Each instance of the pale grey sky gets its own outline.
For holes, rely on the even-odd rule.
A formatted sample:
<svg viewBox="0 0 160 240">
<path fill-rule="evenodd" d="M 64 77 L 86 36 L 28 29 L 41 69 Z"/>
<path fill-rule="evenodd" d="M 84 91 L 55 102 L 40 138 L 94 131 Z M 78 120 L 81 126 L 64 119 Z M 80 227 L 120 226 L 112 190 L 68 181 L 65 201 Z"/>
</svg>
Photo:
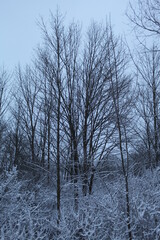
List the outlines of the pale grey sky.
<svg viewBox="0 0 160 240">
<path fill-rule="evenodd" d="M 114 27 L 116 33 L 123 33 L 127 30 L 126 22 L 127 20 L 124 14 L 128 4 L 129 0 L 0 0 L 0 66 L 4 65 L 7 69 L 8 67 L 11 71 L 19 63 L 24 64 L 28 63 L 31 59 L 33 55 L 33 49 L 36 48 L 37 44 L 41 42 L 41 32 L 36 22 L 40 19 L 41 15 L 45 20 L 49 19 L 49 11 L 55 12 L 58 6 L 62 14 L 66 14 L 66 21 L 70 23 L 73 19 L 82 22 L 83 26 L 85 27 L 89 25 L 91 20 L 101 21 L 105 20 L 106 16 L 111 16 L 111 20 Z"/>
</svg>

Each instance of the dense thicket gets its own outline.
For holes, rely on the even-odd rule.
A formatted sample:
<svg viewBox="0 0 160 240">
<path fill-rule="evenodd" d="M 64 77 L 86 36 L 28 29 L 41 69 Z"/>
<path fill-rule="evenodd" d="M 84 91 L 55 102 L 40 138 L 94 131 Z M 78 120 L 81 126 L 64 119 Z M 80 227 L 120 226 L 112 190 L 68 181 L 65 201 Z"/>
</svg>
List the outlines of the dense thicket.
<svg viewBox="0 0 160 240">
<path fill-rule="evenodd" d="M 0 134 L 1 138 L 0 165 L 1 179 L 0 198 L 1 206 L 0 215 L 1 239 L 144 239 L 160 239 L 160 229 L 159 202 L 160 196 L 159 188 L 160 126 L 160 117 L 159 113 L 160 101 L 159 81 L 160 73 L 159 67 L 160 55 L 157 44 L 153 43 L 151 47 L 141 46 L 135 56 L 130 54 L 122 39 L 114 34 L 112 27 L 107 22 L 104 26 L 93 21 L 86 33 L 82 34 L 81 27 L 74 22 L 67 27 L 64 23 L 64 18 L 57 12 L 56 16 L 51 15 L 50 28 L 47 28 L 43 20 L 39 23 L 43 34 L 43 45 L 38 48 L 32 64 L 24 68 L 18 67 L 13 77 L 9 76 L 3 68 L 0 74 Z M 139 26 L 137 15 L 131 4 L 130 19 Z M 14 79 L 14 88 L 10 89 L 8 83 Z M 130 64 L 130 62 L 134 63 L 134 67 Z"/>
</svg>

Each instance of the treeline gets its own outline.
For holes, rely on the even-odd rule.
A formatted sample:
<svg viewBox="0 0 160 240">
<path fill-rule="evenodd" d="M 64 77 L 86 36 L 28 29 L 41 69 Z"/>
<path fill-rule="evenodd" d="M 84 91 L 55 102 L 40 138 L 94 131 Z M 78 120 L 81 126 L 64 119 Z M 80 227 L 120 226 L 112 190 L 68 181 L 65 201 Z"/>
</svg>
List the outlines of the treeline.
<svg viewBox="0 0 160 240">
<path fill-rule="evenodd" d="M 160 60 L 160 53 L 157 45 L 153 43 L 151 48 L 141 43 L 135 57 L 131 53 L 121 37 L 115 35 L 111 25 L 107 23 L 103 25 L 96 22 L 92 22 L 86 33 L 82 35 L 82 30 L 78 23 L 73 22 L 69 26 L 65 26 L 63 17 L 58 11 L 56 15 L 51 15 L 49 29 L 41 19 L 40 26 L 43 36 L 43 45 L 37 49 L 32 65 L 24 67 L 17 67 L 14 76 L 10 77 L 6 70 L 2 69 L 0 79 L 0 130 L 1 136 L 0 167 L 2 174 L 12 170 L 16 166 L 19 175 L 24 174 L 33 178 L 35 184 L 45 176 L 45 182 L 49 185 L 54 184 L 56 192 L 57 226 L 61 223 L 61 203 L 63 195 L 62 188 L 69 183 L 73 199 L 75 213 L 79 212 L 82 199 L 93 193 L 94 185 L 100 177 L 112 167 L 113 172 L 118 169 L 123 182 L 124 200 L 124 213 L 128 239 L 133 239 L 132 217 L 130 195 L 131 182 L 129 174 L 140 175 L 148 169 L 154 170 L 159 164 L 160 150 L 160 117 L 159 113 L 160 101 L 160 70 L 159 66 Z M 130 19 L 140 28 L 139 17 L 130 5 L 131 14 Z M 15 86 L 10 90 L 9 83 Z M 154 224 L 158 224 L 157 217 Z M 142 22 L 140 27 L 145 28 Z"/>
</svg>

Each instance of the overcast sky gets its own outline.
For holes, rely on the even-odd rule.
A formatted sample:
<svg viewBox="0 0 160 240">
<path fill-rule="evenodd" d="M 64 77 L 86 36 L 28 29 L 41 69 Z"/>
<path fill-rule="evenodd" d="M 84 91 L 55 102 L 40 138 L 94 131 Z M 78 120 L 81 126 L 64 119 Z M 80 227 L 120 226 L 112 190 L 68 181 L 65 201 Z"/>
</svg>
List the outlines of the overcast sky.
<svg viewBox="0 0 160 240">
<path fill-rule="evenodd" d="M 82 23 L 84 27 L 88 26 L 93 19 L 99 21 L 105 20 L 106 16 L 111 16 L 111 20 L 114 27 L 116 33 L 127 33 L 127 28 L 126 24 L 127 20 L 125 16 L 125 13 L 129 0 L 0 0 L 0 66 L 4 65 L 7 69 L 8 67 L 11 71 L 19 63 L 24 64 L 29 63 L 32 57 L 37 44 L 41 42 L 41 32 L 37 24 L 37 23 L 41 16 L 47 21 L 49 18 L 49 11 L 55 12 L 58 6 L 62 14 L 66 14 L 66 22 L 71 22 L 74 18 L 74 20 L 78 20 Z"/>
</svg>

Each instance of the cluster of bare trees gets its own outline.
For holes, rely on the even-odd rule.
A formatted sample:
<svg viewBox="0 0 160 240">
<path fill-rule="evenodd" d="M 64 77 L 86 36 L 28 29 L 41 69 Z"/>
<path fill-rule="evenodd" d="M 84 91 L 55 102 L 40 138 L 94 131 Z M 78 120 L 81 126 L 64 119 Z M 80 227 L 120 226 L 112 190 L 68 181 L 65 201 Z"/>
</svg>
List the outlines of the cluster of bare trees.
<svg viewBox="0 0 160 240">
<path fill-rule="evenodd" d="M 140 166 L 144 165 L 153 168 L 159 164 L 160 133 L 160 118 L 159 114 L 160 100 L 159 82 L 160 72 L 160 53 L 157 44 L 148 49 L 143 43 L 135 58 L 130 55 L 122 40 L 114 35 L 112 28 L 109 24 L 103 25 L 93 22 L 88 29 L 84 38 L 81 33 L 81 28 L 77 23 L 72 23 L 66 28 L 63 17 L 58 12 L 55 16 L 51 15 L 50 30 L 45 24 L 43 19 L 40 23 L 44 41 L 42 47 L 37 49 L 37 53 L 32 65 L 25 68 L 18 67 L 14 78 L 16 83 L 12 93 L 10 108 L 10 113 L 5 114 L 8 104 L 7 94 L 11 92 L 6 88 L 9 77 L 5 71 L 0 72 L 0 123 L 1 142 L 1 168 L 10 169 L 14 164 L 20 170 L 32 172 L 34 177 L 46 174 L 48 183 L 54 181 L 56 187 L 57 205 L 57 223 L 59 224 L 61 217 L 61 200 L 62 188 L 66 183 L 70 184 L 73 194 L 75 212 L 78 211 L 80 196 L 86 196 L 92 194 L 95 178 L 100 168 L 107 165 L 107 157 L 117 154 L 124 180 L 124 186 L 126 217 L 126 224 L 128 231 L 128 238 L 132 240 L 129 186 L 129 173 L 135 162 Z M 140 8 L 145 1 L 139 1 L 140 16 L 131 3 L 128 17 L 139 28 L 159 35 L 159 26 L 160 22 L 156 13 L 159 9 L 160 3 L 156 0 L 154 6 L 151 1 L 147 0 L 144 8 Z M 136 69 L 135 78 L 130 74 L 129 63 L 131 57 Z M 11 120 L 7 125 L 5 120 L 6 116 Z M 137 78 L 139 84 L 134 83 Z M 141 156 L 141 161 L 136 160 Z M 138 91 L 132 88 L 136 86 Z"/>
<path fill-rule="evenodd" d="M 44 43 L 43 47 L 37 50 L 37 55 L 32 66 L 27 66 L 24 70 L 19 67 L 16 72 L 15 78 L 17 82 L 16 91 L 14 94 L 14 105 L 12 108 L 12 133 L 10 137 L 12 142 L 13 152 L 12 157 L 8 160 L 20 169 L 29 169 L 34 173 L 40 169 L 44 169 L 48 174 L 48 182 L 52 176 L 56 179 L 58 221 L 60 220 L 61 188 L 65 181 L 70 181 L 73 187 L 75 206 L 75 211 L 78 211 L 78 204 L 79 194 L 85 196 L 92 193 L 94 179 L 98 166 L 103 164 L 112 150 L 116 148 L 120 153 L 123 170 L 126 180 L 127 201 L 129 201 L 128 196 L 128 184 L 126 164 L 126 156 L 128 156 L 127 135 L 132 110 L 131 106 L 132 98 L 130 93 L 131 87 L 131 76 L 126 72 L 127 67 L 128 57 L 123 42 L 114 36 L 111 26 L 107 24 L 104 26 L 93 22 L 88 30 L 85 39 L 81 35 L 81 30 L 78 24 L 72 23 L 67 29 L 64 25 L 62 17 L 58 12 L 56 16 L 51 16 L 50 29 L 49 31 L 42 20 L 40 25 L 44 36 Z M 129 217 L 129 208 L 126 215 Z"/>
<path fill-rule="evenodd" d="M 136 70 L 135 75 L 137 79 L 138 101 L 136 105 L 136 111 L 139 117 L 138 125 L 136 128 L 136 132 L 138 136 L 139 141 L 138 142 L 139 146 L 136 151 L 144 156 L 144 161 L 138 162 L 138 168 L 141 164 L 146 167 L 154 167 L 159 164 L 160 148 L 160 138 L 159 134 L 160 130 L 160 120 L 159 109 L 160 105 L 159 100 L 160 94 L 159 87 L 160 67 L 159 69 L 160 59 L 160 55 L 158 39 L 159 37 L 159 27 L 160 21 L 159 16 L 160 4 L 159 0 L 149 1 L 151 0 L 142 0 L 135 3 L 131 1 L 127 15 L 133 26 L 135 31 L 136 37 L 138 43 L 137 45 L 138 47 L 135 53 L 135 56 L 132 55 L 132 59 Z"/>
</svg>

